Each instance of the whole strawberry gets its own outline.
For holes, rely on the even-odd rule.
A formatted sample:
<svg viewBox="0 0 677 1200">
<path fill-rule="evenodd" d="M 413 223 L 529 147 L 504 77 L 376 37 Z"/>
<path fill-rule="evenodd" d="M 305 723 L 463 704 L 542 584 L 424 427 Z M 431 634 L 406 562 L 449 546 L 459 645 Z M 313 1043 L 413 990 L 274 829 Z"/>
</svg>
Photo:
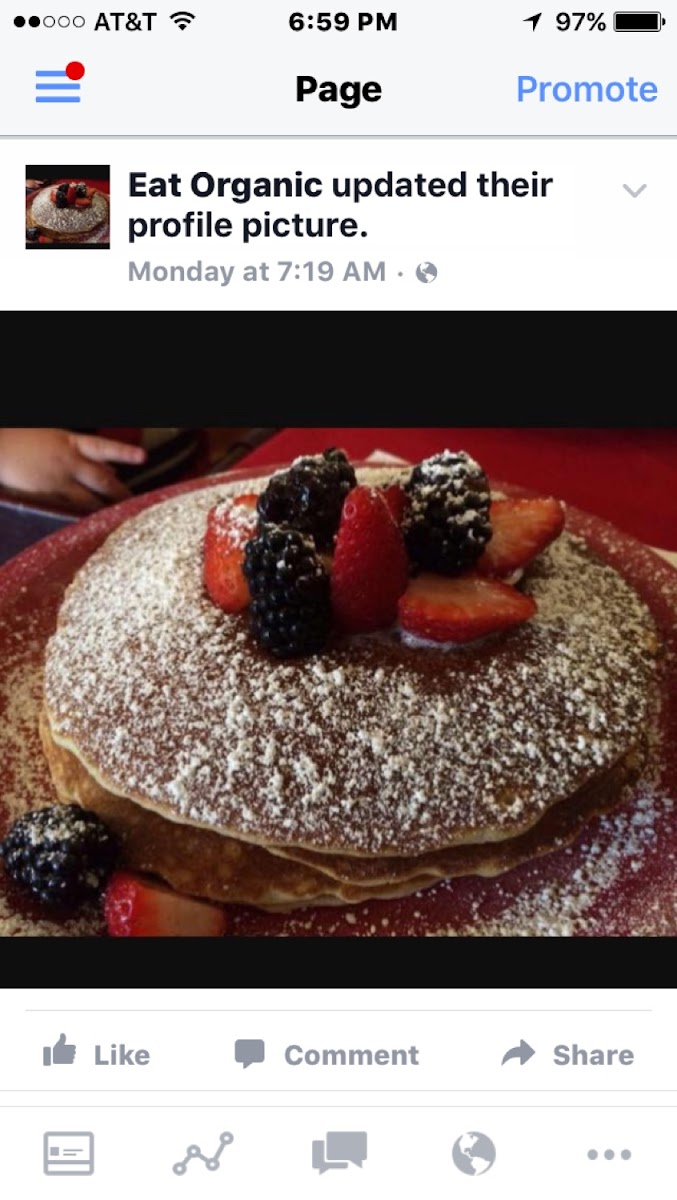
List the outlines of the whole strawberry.
<svg viewBox="0 0 677 1200">
<path fill-rule="evenodd" d="M 392 625 L 397 617 L 397 604 L 408 583 L 408 562 L 403 536 L 395 522 L 382 492 L 365 486 L 358 486 L 349 493 L 344 503 L 336 541 L 331 579 L 331 599 L 334 622 L 339 629 L 349 633 L 372 632 Z"/>
</svg>

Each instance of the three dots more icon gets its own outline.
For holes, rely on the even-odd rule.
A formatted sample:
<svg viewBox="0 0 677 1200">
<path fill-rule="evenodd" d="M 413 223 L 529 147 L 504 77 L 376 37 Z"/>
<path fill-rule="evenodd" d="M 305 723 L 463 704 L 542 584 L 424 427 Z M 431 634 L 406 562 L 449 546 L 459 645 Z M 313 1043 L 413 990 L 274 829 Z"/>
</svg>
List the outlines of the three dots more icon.
<svg viewBox="0 0 677 1200">
<path fill-rule="evenodd" d="M 188 1145 L 184 1159 L 174 1164 L 172 1169 L 174 1173 L 179 1176 L 185 1175 L 192 1160 L 201 1161 L 206 1169 L 213 1172 L 219 1169 L 221 1156 L 225 1147 L 234 1141 L 234 1135 L 227 1131 L 220 1134 L 218 1147 L 212 1156 L 206 1156 L 198 1145 Z"/>
<path fill-rule="evenodd" d="M 600 1153 L 597 1149 L 593 1148 L 587 1151 L 587 1156 L 589 1160 L 594 1161 L 600 1158 Z M 616 1152 L 612 1149 L 605 1149 L 602 1155 L 605 1160 L 612 1161 L 616 1156 Z M 619 1156 L 624 1161 L 631 1159 L 631 1151 L 627 1149 L 622 1149 Z"/>
</svg>

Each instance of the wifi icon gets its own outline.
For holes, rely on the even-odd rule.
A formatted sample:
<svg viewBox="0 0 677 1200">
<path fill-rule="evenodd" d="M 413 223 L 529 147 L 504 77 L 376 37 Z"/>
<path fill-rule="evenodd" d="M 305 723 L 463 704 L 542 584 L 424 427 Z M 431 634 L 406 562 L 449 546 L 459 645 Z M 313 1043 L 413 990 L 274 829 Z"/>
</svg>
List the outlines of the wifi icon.
<svg viewBox="0 0 677 1200">
<path fill-rule="evenodd" d="M 180 11 L 170 15 L 170 19 L 183 31 L 195 18 L 195 14 L 185 11 Z"/>
</svg>

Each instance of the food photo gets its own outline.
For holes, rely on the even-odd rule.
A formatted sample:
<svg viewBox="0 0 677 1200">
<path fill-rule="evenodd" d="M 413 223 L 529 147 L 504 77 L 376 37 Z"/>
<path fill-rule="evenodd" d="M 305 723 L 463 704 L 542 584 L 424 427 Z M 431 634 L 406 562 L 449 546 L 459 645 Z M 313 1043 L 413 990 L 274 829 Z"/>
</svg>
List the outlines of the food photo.
<svg viewBox="0 0 677 1200">
<path fill-rule="evenodd" d="M 26 220 L 25 239 L 27 249 L 110 249 L 110 171 L 108 166 L 96 165 L 61 165 L 47 166 L 27 165 L 25 186 L 26 200 Z"/>
<path fill-rule="evenodd" d="M 476 429 L 450 428 L 282 429 L 230 440 L 241 449 L 236 460 L 212 457 L 212 468 L 125 498 L 112 487 L 90 515 L 73 515 L 0 565 L 0 937 L 289 937 L 674 936 L 677 833 L 674 804 L 677 781 L 676 615 L 677 609 L 677 437 L 668 429 Z M 107 471 L 142 472 L 147 453 L 135 431 L 108 431 Z M 15 523 L 34 510 L 25 496 L 10 514 Z"/>
</svg>

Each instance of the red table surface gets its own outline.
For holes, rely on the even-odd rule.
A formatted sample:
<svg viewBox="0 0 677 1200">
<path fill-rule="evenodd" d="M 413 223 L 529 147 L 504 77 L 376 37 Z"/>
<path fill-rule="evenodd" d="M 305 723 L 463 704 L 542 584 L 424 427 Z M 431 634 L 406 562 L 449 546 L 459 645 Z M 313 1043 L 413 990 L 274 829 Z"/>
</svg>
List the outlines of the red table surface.
<svg viewBox="0 0 677 1200">
<path fill-rule="evenodd" d="M 648 544 L 677 552 L 677 428 L 419 428 L 323 428 L 286 428 L 251 453 L 240 465 L 261 465 L 286 462 L 303 453 L 316 453 L 331 445 L 344 448 L 352 459 L 366 458 L 376 447 L 415 462 L 446 447 L 466 449 L 480 462 L 489 475 L 557 497 L 608 520 Z"/>
</svg>

